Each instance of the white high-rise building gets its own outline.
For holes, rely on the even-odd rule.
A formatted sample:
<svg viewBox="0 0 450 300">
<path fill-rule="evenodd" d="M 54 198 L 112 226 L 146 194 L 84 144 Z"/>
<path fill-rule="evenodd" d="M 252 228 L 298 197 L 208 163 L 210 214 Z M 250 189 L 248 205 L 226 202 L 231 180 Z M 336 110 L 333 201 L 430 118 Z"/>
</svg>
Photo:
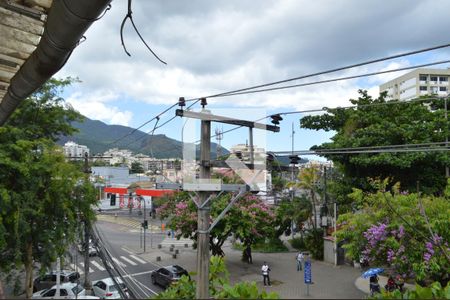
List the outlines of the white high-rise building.
<svg viewBox="0 0 450 300">
<path fill-rule="evenodd" d="M 435 95 L 439 97 L 445 97 L 449 95 L 450 87 L 449 83 L 450 77 L 450 68 L 446 69 L 439 69 L 419 68 L 387 82 L 379 86 L 380 92 L 387 91 L 387 99 L 390 100 L 396 99 L 397 100 L 407 100 L 426 95 Z"/>
<path fill-rule="evenodd" d="M 66 142 L 63 148 L 64 148 L 64 153 L 66 157 L 84 157 L 85 153 L 87 152 L 89 156 L 89 149 L 87 146 L 83 145 L 79 145 L 76 143 L 72 141 L 67 141 L 69 142 Z"/>
</svg>

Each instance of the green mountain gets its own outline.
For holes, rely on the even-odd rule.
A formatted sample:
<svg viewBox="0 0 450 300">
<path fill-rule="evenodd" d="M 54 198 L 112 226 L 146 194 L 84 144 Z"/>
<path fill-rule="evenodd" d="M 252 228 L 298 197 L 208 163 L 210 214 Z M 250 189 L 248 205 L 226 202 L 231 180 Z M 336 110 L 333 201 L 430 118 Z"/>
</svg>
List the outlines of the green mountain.
<svg viewBox="0 0 450 300">
<path fill-rule="evenodd" d="M 69 140 L 81 145 L 85 145 L 89 148 L 92 155 L 104 152 L 112 148 L 127 149 L 136 154 L 140 153 L 160 158 L 182 158 L 182 142 L 170 138 L 162 134 L 156 134 L 152 136 L 144 132 L 137 130 L 130 134 L 134 129 L 130 127 L 119 125 L 108 125 L 100 121 L 86 118 L 83 123 L 75 122 L 72 125 L 80 131 L 72 136 L 61 136 L 57 144 L 63 145 Z M 217 145 L 216 143 L 211 143 L 211 157 L 215 159 Z M 226 154 L 230 152 L 222 147 L 222 154 Z"/>
</svg>

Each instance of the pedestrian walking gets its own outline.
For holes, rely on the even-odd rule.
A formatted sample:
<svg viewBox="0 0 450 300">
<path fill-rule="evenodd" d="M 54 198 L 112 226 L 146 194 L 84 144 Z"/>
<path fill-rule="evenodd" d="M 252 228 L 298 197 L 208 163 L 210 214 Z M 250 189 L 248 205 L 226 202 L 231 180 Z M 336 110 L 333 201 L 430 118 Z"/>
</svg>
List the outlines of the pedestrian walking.
<svg viewBox="0 0 450 300">
<path fill-rule="evenodd" d="M 370 289 L 370 295 L 371 297 L 375 295 L 376 293 L 380 293 L 380 290 L 379 279 L 377 275 L 374 275 L 369 278 L 370 283 L 369 285 Z"/>
<path fill-rule="evenodd" d="M 269 273 L 271 270 L 267 263 L 268 262 L 264 262 L 262 267 L 261 270 L 262 273 L 264 286 L 269 285 L 267 286 L 271 286 L 270 280 Z"/>
<path fill-rule="evenodd" d="M 252 259 L 251 246 L 249 245 L 248 244 L 245 250 L 245 255 L 248 263 L 251 264 L 252 264 Z"/>
<path fill-rule="evenodd" d="M 296 257 L 297 265 L 297 271 L 301 271 L 302 269 L 302 268 L 304 261 L 304 256 L 302 252 L 299 252 Z"/>
</svg>

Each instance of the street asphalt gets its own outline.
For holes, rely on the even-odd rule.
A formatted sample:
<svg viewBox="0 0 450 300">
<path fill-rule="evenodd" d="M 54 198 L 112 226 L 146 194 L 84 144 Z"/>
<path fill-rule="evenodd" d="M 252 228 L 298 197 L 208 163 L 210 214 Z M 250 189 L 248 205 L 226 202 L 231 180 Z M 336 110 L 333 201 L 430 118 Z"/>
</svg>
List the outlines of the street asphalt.
<svg viewBox="0 0 450 300">
<path fill-rule="evenodd" d="M 234 283 L 242 281 L 255 281 L 260 288 L 276 292 L 284 299 L 316 298 L 349 299 L 357 299 L 366 298 L 368 291 L 368 282 L 360 279 L 361 270 L 348 266 L 337 266 L 319 261 L 312 261 L 312 283 L 309 287 L 309 292 L 304 282 L 304 273 L 296 271 L 295 251 L 291 247 L 290 252 L 280 253 L 259 253 L 253 252 L 253 264 L 248 264 L 241 261 L 241 251 L 234 250 L 229 242 L 223 245 L 226 264 L 230 274 L 230 281 Z M 161 221 L 154 219 L 149 219 L 153 234 L 159 232 L 161 240 L 157 243 L 154 239 L 151 248 L 147 238 L 147 246 L 145 254 L 139 240 L 130 240 L 114 241 L 114 246 L 136 255 L 155 266 L 177 264 L 192 272 L 196 271 L 197 252 L 192 248 L 192 240 L 176 240 L 161 232 Z M 140 220 L 144 216 L 134 213 L 130 215 L 121 211 L 116 218 L 113 211 L 106 213 L 107 217 L 102 217 L 102 222 L 107 222 L 120 224 L 120 229 L 136 233 L 140 231 L 133 224 L 132 220 Z M 270 277 L 272 282 L 272 286 L 263 286 L 262 278 L 260 269 L 264 261 L 268 262 L 271 269 Z M 175 250 L 169 250 L 173 244 Z M 174 256 L 176 249 L 179 255 Z"/>
</svg>

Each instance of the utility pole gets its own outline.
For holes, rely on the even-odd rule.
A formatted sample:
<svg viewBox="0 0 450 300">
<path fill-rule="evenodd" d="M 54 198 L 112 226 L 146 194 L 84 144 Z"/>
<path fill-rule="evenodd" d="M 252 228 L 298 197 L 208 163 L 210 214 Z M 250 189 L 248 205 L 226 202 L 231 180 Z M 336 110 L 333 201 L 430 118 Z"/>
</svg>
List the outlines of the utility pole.
<svg viewBox="0 0 450 300">
<path fill-rule="evenodd" d="M 295 135 L 294 127 L 294 123 L 292 122 L 291 140 L 291 145 L 292 149 L 291 152 L 291 156 L 294 156 L 294 133 Z M 291 177 L 291 181 L 294 182 L 294 171 L 295 165 L 296 164 L 292 163 Z M 291 196 L 291 200 L 292 202 L 294 198 L 294 194 L 295 192 L 293 188 L 292 187 Z"/>
<path fill-rule="evenodd" d="M 251 127 L 249 127 L 249 136 L 250 158 L 250 163 L 253 167 L 254 163 L 254 151 L 253 134 L 253 128 Z"/>
<path fill-rule="evenodd" d="M 220 159 L 218 158 L 221 157 L 222 152 L 221 145 L 221 141 L 223 138 L 222 130 L 218 128 L 215 129 L 215 134 L 217 142 L 216 153 L 216 159 Z"/>
<path fill-rule="evenodd" d="M 146 202 L 144 198 L 142 196 L 142 198 L 144 201 L 144 223 L 143 234 L 144 232 L 143 240 L 144 246 L 143 244 L 144 252 L 145 254 L 146 250 L 146 230 L 148 225 L 146 217 Z"/>
<path fill-rule="evenodd" d="M 197 262 L 197 275 L 198 277 L 196 291 L 196 299 L 209 299 L 209 231 L 210 205 L 208 204 L 198 209 L 198 224 L 197 237 L 198 241 Z M 210 178 L 210 139 L 211 121 L 205 120 L 201 120 L 201 149 L 200 160 L 201 164 L 200 171 L 200 180 L 208 181 Z M 200 196 L 199 203 L 200 206 L 206 202 L 208 197 L 209 192 L 199 192 Z"/>
<path fill-rule="evenodd" d="M 279 133 L 280 128 L 276 126 L 259 123 L 251 121 L 241 120 L 211 114 L 209 111 L 203 110 L 206 104 L 206 98 L 201 98 L 201 103 L 203 111 L 199 113 L 181 109 L 177 109 L 176 116 L 201 119 L 201 138 L 200 171 L 199 178 L 192 183 L 188 182 L 183 182 L 183 184 L 167 183 L 156 183 L 157 188 L 167 189 L 167 188 L 179 190 L 194 191 L 199 197 L 191 197 L 197 208 L 197 276 L 196 299 L 209 299 L 209 240 L 210 232 L 231 208 L 237 200 L 252 189 L 256 177 L 262 170 L 255 174 L 251 180 L 247 180 L 245 184 L 235 184 L 211 183 L 211 169 L 214 164 L 218 165 L 218 161 L 215 162 L 211 161 L 211 122 L 217 122 L 261 129 Z M 231 199 L 223 211 L 216 218 L 210 225 L 210 203 L 216 196 L 211 195 L 211 191 L 222 192 L 238 192 Z M 245 165 L 237 160 L 232 160 L 224 163 L 233 165 L 237 169 L 242 168 L 241 163 L 245 169 Z M 272 116 L 274 125 L 277 125 L 282 118 L 278 115 Z"/>
<path fill-rule="evenodd" d="M 90 290 L 91 288 L 91 284 L 89 276 L 90 263 L 89 258 L 89 222 L 86 216 L 84 216 L 84 225 L 85 235 L 84 242 L 85 240 L 84 249 L 84 269 L 85 277 L 84 286 L 86 290 Z M 86 183 L 88 182 L 89 178 L 90 170 L 88 162 L 88 154 L 89 153 L 85 152 L 84 165 L 84 170 Z"/>
<path fill-rule="evenodd" d="M 445 137 L 446 137 L 445 142 L 446 140 L 446 146 L 448 146 L 448 126 L 447 122 L 448 120 L 447 105 L 447 101 L 449 97 L 446 97 L 444 100 L 444 110 L 446 122 Z M 449 169 L 448 165 L 446 165 L 446 177 L 449 178 L 450 176 Z"/>
</svg>

